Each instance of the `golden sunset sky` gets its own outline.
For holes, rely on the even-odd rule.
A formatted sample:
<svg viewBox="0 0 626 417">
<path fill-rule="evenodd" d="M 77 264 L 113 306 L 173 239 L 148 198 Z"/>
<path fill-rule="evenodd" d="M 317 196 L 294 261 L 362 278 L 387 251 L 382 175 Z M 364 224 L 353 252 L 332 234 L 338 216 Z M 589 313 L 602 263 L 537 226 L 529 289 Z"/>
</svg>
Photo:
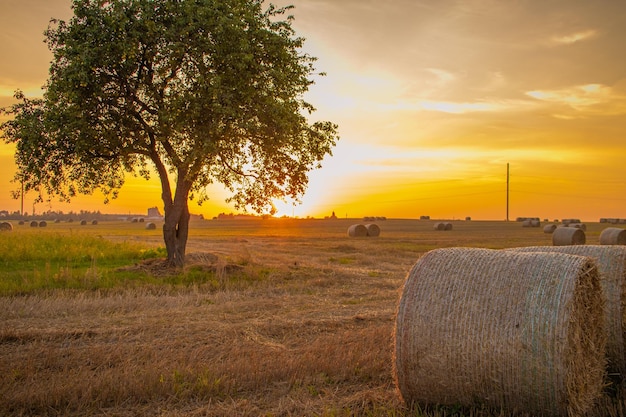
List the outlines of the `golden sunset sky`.
<svg viewBox="0 0 626 417">
<path fill-rule="evenodd" d="M 318 58 L 317 68 L 328 75 L 318 79 L 306 98 L 319 109 L 310 120 L 331 120 L 339 125 L 340 141 L 321 169 L 310 173 L 310 185 L 301 205 L 281 204 L 281 215 L 324 217 L 335 211 L 338 217 L 384 216 L 395 218 L 465 218 L 497 220 L 506 218 L 506 165 L 510 164 L 510 217 L 575 218 L 593 222 L 604 216 L 626 218 L 626 59 L 626 4 L 612 0 L 503 1 L 499 0 L 297 0 L 279 1 L 277 5 L 294 4 L 295 30 L 307 39 L 305 50 Z M 31 96 L 40 95 L 51 59 L 42 35 L 50 18 L 71 18 L 70 0 L 0 0 L 0 107 L 12 103 L 12 94 L 17 87 Z M 118 199 L 104 206 L 100 195 L 79 198 L 68 206 L 55 201 L 35 206 L 36 211 L 94 209 L 107 213 L 145 213 L 149 206 L 162 206 L 157 178 L 150 182 L 129 179 Z M 20 201 L 11 199 L 14 149 L 4 143 L 0 147 L 0 209 L 19 211 Z M 225 205 L 225 192 L 217 187 L 210 190 L 211 200 L 201 207 L 191 204 L 191 211 L 209 218 L 234 209 Z M 26 195 L 25 211 L 32 212 L 32 196 Z"/>
</svg>

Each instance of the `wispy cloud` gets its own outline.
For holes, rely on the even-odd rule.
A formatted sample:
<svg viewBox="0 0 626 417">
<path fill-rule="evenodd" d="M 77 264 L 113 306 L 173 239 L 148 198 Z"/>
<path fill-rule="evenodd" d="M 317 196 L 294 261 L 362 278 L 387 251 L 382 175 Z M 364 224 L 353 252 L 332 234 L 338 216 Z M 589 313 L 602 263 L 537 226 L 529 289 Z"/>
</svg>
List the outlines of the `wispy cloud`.
<svg viewBox="0 0 626 417">
<path fill-rule="evenodd" d="M 496 103 L 480 102 L 447 102 L 443 101 L 439 102 L 435 101 L 421 101 L 417 103 L 417 107 L 422 110 L 435 111 L 454 114 L 458 114 L 474 112 L 478 112 L 493 111 L 501 109 L 501 105 Z"/>
<path fill-rule="evenodd" d="M 436 77 L 437 83 L 439 85 L 445 85 L 450 83 L 456 80 L 457 76 L 451 72 L 447 71 L 443 69 L 435 68 L 427 68 L 426 71 Z"/>
<path fill-rule="evenodd" d="M 32 85 L 28 85 L 20 87 L 16 85 L 12 85 L 7 83 L 0 83 L 0 97 L 5 98 L 13 98 L 16 90 L 19 89 L 29 98 L 38 97 L 43 97 L 43 92 L 42 88 Z"/>
<path fill-rule="evenodd" d="M 606 115 L 613 114 L 622 114 L 626 112 L 626 97 L 608 86 L 600 84 L 586 84 L 563 89 L 549 90 L 538 90 L 528 91 L 526 95 L 538 100 L 551 104 L 566 106 L 579 112 L 601 112 Z M 560 114 L 558 118 L 571 118 L 571 116 Z"/>
<path fill-rule="evenodd" d="M 558 45 L 567 45 L 572 44 L 591 39 L 597 36 L 598 32 L 592 29 L 588 29 L 590 30 L 581 31 L 568 34 L 564 35 L 555 36 L 551 38 L 551 43 Z"/>
</svg>

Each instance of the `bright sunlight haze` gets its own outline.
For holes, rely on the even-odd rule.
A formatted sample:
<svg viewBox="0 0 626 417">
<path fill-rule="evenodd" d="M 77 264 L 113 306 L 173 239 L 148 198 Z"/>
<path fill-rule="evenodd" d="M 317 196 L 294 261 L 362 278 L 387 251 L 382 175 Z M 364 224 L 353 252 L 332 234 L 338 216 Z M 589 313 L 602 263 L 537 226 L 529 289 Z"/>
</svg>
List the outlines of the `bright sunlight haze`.
<svg viewBox="0 0 626 417">
<path fill-rule="evenodd" d="M 318 109 L 310 119 L 337 122 L 341 138 L 321 169 L 309 172 L 309 187 L 300 204 L 277 202 L 279 215 L 325 217 L 335 212 L 338 217 L 386 216 L 396 218 L 419 218 L 422 214 L 437 218 L 505 219 L 506 213 L 506 169 L 510 164 L 510 217 L 577 218 L 593 222 L 602 217 L 626 218 L 626 164 L 622 163 L 626 150 L 626 60 L 623 53 L 623 41 L 626 37 L 626 5 L 612 0 L 587 1 L 577 0 L 506 2 L 495 0 L 395 0 L 387 2 L 368 0 L 274 0 L 277 6 L 292 4 L 296 34 L 306 38 L 305 51 L 318 58 L 316 68 L 328 75 L 316 79 L 305 99 Z M 50 18 L 71 19 L 70 0 L 2 0 L 0 8 L 0 107 L 12 104 L 14 91 L 19 88 L 29 97 L 41 96 L 51 57 L 42 35 Z M 102 195 L 78 197 L 69 205 L 54 200 L 34 206 L 37 212 L 49 210 L 99 210 L 105 213 L 145 213 L 148 207 L 162 205 L 157 176 L 150 181 L 129 177 L 118 198 L 104 206 Z M 0 210 L 19 211 L 21 202 L 10 197 L 18 185 L 9 181 L 14 176 L 13 147 L 2 143 L 0 147 Z M 191 203 L 191 212 L 208 218 L 235 210 L 223 201 L 229 196 L 219 185 L 208 191 L 211 199 L 200 207 Z M 24 211 L 32 213 L 34 196 L 26 195 Z"/>
</svg>

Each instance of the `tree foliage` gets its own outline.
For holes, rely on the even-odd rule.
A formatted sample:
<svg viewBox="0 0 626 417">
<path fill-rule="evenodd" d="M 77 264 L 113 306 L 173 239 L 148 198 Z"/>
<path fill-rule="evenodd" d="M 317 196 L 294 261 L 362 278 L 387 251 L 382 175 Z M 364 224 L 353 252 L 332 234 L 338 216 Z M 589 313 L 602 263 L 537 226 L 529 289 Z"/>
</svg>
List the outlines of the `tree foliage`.
<svg viewBox="0 0 626 417">
<path fill-rule="evenodd" d="M 78 193 L 91 193 L 99 188 L 108 198 L 117 196 L 127 174 L 149 177 L 152 167 L 161 180 L 165 217 L 164 236 L 170 263 L 182 266 L 187 238 L 189 198 L 207 199 L 206 187 L 218 181 L 232 193 L 229 199 L 238 209 L 251 209 L 258 212 L 271 212 L 273 199 L 287 197 L 297 200 L 306 191 L 309 170 L 318 168 L 325 155 L 330 155 L 337 138 L 337 126 L 330 122 L 309 123 L 308 118 L 316 109 L 302 98 L 313 82 L 315 58 L 301 51 L 304 39 L 296 35 L 292 27 L 291 7 L 264 6 L 263 0 L 73 0 L 74 17 L 68 22 L 53 19 L 44 35 L 53 57 L 43 99 L 29 99 L 17 92 L 18 104 L 3 110 L 13 118 L 2 125 L 5 140 L 16 144 L 17 177 L 26 188 L 67 200 Z"/>
</svg>

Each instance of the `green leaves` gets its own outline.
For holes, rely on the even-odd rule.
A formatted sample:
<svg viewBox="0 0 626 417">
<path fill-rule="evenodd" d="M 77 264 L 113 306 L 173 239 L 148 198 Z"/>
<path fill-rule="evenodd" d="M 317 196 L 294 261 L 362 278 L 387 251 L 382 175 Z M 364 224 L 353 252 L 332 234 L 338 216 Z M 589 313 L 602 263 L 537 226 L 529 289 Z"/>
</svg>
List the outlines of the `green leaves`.
<svg viewBox="0 0 626 417">
<path fill-rule="evenodd" d="M 46 33 L 47 42 L 54 55 L 43 100 L 30 100 L 18 93 L 19 104 L 4 110 L 14 118 L 2 126 L 5 141 L 17 143 L 18 178 L 25 181 L 28 188 L 69 198 L 76 192 L 89 193 L 99 189 L 112 197 L 122 185 L 127 172 L 148 175 L 147 160 L 155 167 L 163 184 L 165 211 L 176 195 L 186 200 L 191 191 L 205 200 L 205 186 L 217 180 L 233 192 L 231 200 L 241 208 L 251 208 L 258 211 L 271 210 L 272 199 L 284 196 L 296 198 L 306 190 L 308 171 L 317 167 L 338 140 L 337 126 L 329 122 L 309 124 L 306 117 L 314 108 L 301 98 L 312 83 L 315 58 L 300 52 L 304 39 L 296 36 L 291 24 L 293 17 L 284 15 L 293 7 L 278 8 L 258 0 L 122 0 L 111 2 L 96 0 L 73 0 L 74 17 L 68 22 L 52 21 Z M 171 192 L 168 171 L 185 180 L 177 182 L 175 193 Z"/>
</svg>

